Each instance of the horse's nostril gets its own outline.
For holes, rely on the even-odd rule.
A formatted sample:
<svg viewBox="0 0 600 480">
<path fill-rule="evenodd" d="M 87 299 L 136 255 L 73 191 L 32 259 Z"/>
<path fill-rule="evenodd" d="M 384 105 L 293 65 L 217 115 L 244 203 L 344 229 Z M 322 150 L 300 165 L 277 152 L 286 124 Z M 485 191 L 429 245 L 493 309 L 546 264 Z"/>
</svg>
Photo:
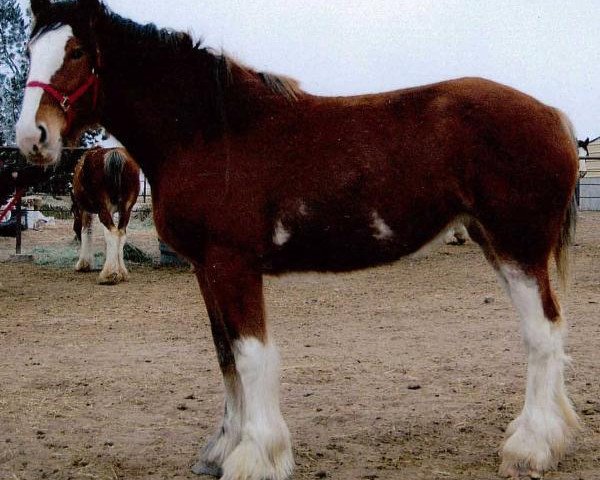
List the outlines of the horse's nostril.
<svg viewBox="0 0 600 480">
<path fill-rule="evenodd" d="M 40 130 L 40 143 L 45 143 L 47 139 L 47 132 L 46 128 L 42 125 L 38 125 L 38 129 Z"/>
</svg>

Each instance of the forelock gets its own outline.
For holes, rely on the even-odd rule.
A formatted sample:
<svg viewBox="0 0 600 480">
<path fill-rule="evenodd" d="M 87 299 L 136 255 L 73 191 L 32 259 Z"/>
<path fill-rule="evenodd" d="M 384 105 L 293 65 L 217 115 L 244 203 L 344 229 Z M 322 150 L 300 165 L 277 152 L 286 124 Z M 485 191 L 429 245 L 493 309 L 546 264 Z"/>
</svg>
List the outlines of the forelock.
<svg viewBox="0 0 600 480">
<path fill-rule="evenodd" d="M 31 36 L 32 40 L 42 34 L 52 30 L 55 30 L 69 21 L 74 16 L 73 12 L 76 7 L 75 2 L 69 0 L 68 2 L 52 3 L 49 8 L 42 11 L 34 20 Z"/>
<path fill-rule="evenodd" d="M 41 12 L 39 16 L 35 18 L 31 34 L 32 40 L 42 34 L 59 28 L 64 25 L 70 25 L 75 33 L 83 34 L 89 30 L 89 26 L 88 13 L 84 11 L 77 1 L 71 0 L 52 3 L 50 7 Z"/>
</svg>

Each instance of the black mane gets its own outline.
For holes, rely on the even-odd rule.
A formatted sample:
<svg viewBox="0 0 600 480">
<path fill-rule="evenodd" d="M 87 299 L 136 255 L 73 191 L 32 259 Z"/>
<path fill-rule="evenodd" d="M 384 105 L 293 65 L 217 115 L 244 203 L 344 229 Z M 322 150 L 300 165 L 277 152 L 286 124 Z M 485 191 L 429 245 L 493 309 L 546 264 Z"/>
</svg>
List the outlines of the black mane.
<svg viewBox="0 0 600 480">
<path fill-rule="evenodd" d="M 150 54 L 158 64 L 166 59 L 188 62 L 193 59 L 213 57 L 214 74 L 222 87 L 230 81 L 229 70 L 233 64 L 245 70 L 249 74 L 254 75 L 272 92 L 294 101 L 301 92 L 297 81 L 284 76 L 277 75 L 267 72 L 257 72 L 232 60 L 224 54 L 202 46 L 202 40 L 195 41 L 189 33 L 167 28 L 159 28 L 153 23 L 141 24 L 121 16 L 102 4 L 99 14 L 99 19 L 95 21 L 86 21 L 86 16 L 77 0 L 66 0 L 54 3 L 51 8 L 43 12 L 36 20 L 32 29 L 31 38 L 66 24 L 71 25 L 76 36 L 85 41 L 89 37 L 91 28 L 101 28 L 108 26 L 114 37 L 112 42 L 118 45 L 123 41 L 136 38 L 134 55 L 144 57 Z M 93 43 L 95 39 L 91 38 L 87 43 Z"/>
<path fill-rule="evenodd" d="M 149 46 L 170 48 L 174 51 L 192 49 L 194 45 L 190 35 L 170 29 L 162 29 L 152 23 L 146 24 L 139 24 L 123 17 L 113 12 L 103 4 L 100 13 L 101 21 L 109 21 L 120 26 L 123 31 L 140 39 Z M 77 1 L 73 0 L 66 0 L 52 3 L 51 7 L 41 12 L 34 22 L 31 34 L 32 38 L 46 31 L 55 29 L 66 24 L 70 25 L 76 30 L 83 28 L 89 28 L 96 24 L 96 21 L 86 21 L 86 17 Z"/>
<path fill-rule="evenodd" d="M 150 52 L 154 55 L 162 55 L 166 54 L 187 56 L 197 51 L 201 51 L 206 49 L 200 48 L 201 42 L 195 42 L 189 33 L 179 31 L 167 28 L 159 28 L 154 23 L 141 24 L 121 16 L 107 9 L 103 22 L 112 26 L 111 30 L 116 32 L 125 39 L 135 38 L 137 47 Z"/>
<path fill-rule="evenodd" d="M 200 42 L 194 42 L 190 34 L 166 28 L 159 28 L 154 23 L 140 24 L 111 11 L 107 6 L 102 5 L 98 17 L 93 20 L 88 20 L 77 0 L 66 0 L 54 3 L 49 9 L 42 11 L 39 17 L 35 18 L 31 34 L 31 39 L 48 31 L 54 30 L 63 25 L 70 25 L 77 37 L 85 43 L 89 43 L 95 40 L 92 30 L 108 26 L 115 37 L 113 40 L 118 43 L 122 40 L 135 38 L 136 42 L 133 44 L 139 52 L 150 52 L 154 55 L 181 55 L 186 56 L 195 51 L 201 51 Z"/>
<path fill-rule="evenodd" d="M 136 38 L 138 47 L 150 53 L 160 61 L 161 55 L 175 56 L 184 61 L 190 61 L 191 58 L 212 57 L 213 76 L 223 86 L 228 85 L 231 80 L 230 70 L 234 65 L 244 70 L 250 75 L 254 75 L 272 92 L 283 96 L 289 99 L 296 99 L 301 91 L 296 80 L 268 72 L 258 72 L 233 60 L 222 52 L 218 52 L 209 47 L 203 47 L 201 40 L 195 41 L 189 33 L 179 31 L 171 29 L 159 28 L 153 23 L 141 25 L 106 9 L 106 15 L 111 25 L 121 32 L 124 38 Z"/>
</svg>

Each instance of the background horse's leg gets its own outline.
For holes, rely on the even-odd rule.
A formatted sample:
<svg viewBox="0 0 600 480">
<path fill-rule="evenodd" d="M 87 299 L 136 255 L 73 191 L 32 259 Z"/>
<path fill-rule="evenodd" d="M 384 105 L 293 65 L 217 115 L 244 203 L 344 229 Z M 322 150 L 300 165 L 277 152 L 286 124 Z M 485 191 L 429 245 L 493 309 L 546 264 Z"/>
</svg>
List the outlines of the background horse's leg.
<svg viewBox="0 0 600 480">
<path fill-rule="evenodd" d="M 82 238 L 81 236 L 82 232 L 82 216 L 83 212 L 78 205 L 75 199 L 73 192 L 71 192 L 71 202 L 72 200 L 71 211 L 74 217 L 73 226 L 73 231 L 75 234 L 77 239 L 81 244 Z"/>
<path fill-rule="evenodd" d="M 444 243 L 450 245 L 461 245 L 465 244 L 468 238 L 468 234 L 465 225 L 461 222 L 456 222 L 449 227 L 444 236 Z"/>
<path fill-rule="evenodd" d="M 118 230 L 113 221 L 112 214 L 106 208 L 102 208 L 98 215 L 100 220 L 103 225 L 104 236 L 106 245 L 106 254 L 105 263 L 99 277 L 99 284 L 116 284 L 123 280 L 122 274 L 119 268 L 119 255 L 120 235 Z"/>
<path fill-rule="evenodd" d="M 226 393 L 225 415 L 221 429 L 212 438 L 202 453 L 200 462 L 193 468 L 196 473 L 222 474 L 223 480 L 282 480 L 288 478 L 293 468 L 293 461 L 289 431 L 281 415 L 279 405 L 279 358 L 276 348 L 267 333 L 262 290 L 262 276 L 259 270 L 240 254 L 220 248 L 208 248 L 203 264 L 196 264 L 196 273 L 209 313 L 215 343 L 224 380 Z"/>
<path fill-rule="evenodd" d="M 133 207 L 133 204 L 128 204 L 126 205 L 121 205 L 119 209 L 118 236 L 118 268 L 123 281 L 127 281 L 129 277 L 129 274 L 124 261 L 124 249 L 127 238 L 126 229 L 130 219 L 131 211 Z"/>
<path fill-rule="evenodd" d="M 93 226 L 93 214 L 90 213 L 83 210 L 79 210 L 79 214 L 76 218 L 80 219 L 79 223 L 80 233 L 79 235 L 81 243 L 80 247 L 79 258 L 76 264 L 75 271 L 88 272 L 92 269 L 93 263 L 93 246 L 92 242 Z"/>
</svg>

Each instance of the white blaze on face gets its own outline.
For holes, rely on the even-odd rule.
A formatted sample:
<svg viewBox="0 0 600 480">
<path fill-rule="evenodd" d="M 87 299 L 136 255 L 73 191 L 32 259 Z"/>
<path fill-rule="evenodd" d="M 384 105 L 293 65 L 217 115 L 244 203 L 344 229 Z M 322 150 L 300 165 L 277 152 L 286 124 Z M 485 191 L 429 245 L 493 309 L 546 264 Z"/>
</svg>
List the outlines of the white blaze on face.
<svg viewBox="0 0 600 480">
<path fill-rule="evenodd" d="M 65 25 L 41 34 L 32 39 L 29 46 L 30 56 L 30 67 L 28 82 L 37 81 L 50 84 L 53 77 L 63 64 L 67 42 L 73 37 L 73 32 L 70 26 Z M 25 88 L 22 110 L 16 128 L 17 142 L 22 152 L 26 155 L 32 153 L 34 145 L 43 152 L 44 147 L 53 152 L 60 141 L 60 132 L 53 132 L 52 126 L 44 124 L 44 119 L 37 119 L 41 99 L 44 92 L 41 88 Z M 46 141 L 47 145 L 41 145 L 41 125 L 49 135 Z"/>
</svg>

